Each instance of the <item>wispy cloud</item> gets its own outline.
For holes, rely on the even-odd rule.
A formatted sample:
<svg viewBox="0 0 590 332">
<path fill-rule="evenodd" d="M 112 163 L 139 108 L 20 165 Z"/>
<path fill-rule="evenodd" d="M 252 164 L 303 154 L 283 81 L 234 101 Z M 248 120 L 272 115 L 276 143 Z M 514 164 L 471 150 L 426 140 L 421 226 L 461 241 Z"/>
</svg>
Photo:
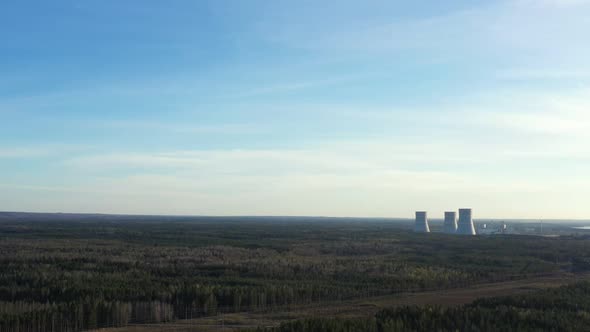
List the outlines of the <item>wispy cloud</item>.
<svg viewBox="0 0 590 332">
<path fill-rule="evenodd" d="M 524 6 L 531 6 L 552 7 L 575 7 L 590 4 L 590 1 L 586 0 L 518 0 L 517 3 Z"/>
<path fill-rule="evenodd" d="M 261 84 L 257 87 L 255 86 L 239 92 L 223 94 L 218 98 L 240 99 L 252 97 L 257 97 L 281 94 L 307 90 L 320 87 L 328 87 L 330 86 L 353 81 L 359 79 L 359 77 L 349 76 L 340 76 L 336 77 L 333 77 L 321 79 L 300 81 L 286 82 L 282 81 L 276 82 L 269 82 Z"/>
<path fill-rule="evenodd" d="M 538 154 L 528 156 L 498 147 L 488 150 L 468 145 L 438 143 L 412 146 L 390 142 L 377 141 L 351 144 L 344 142 L 303 150 L 187 151 L 109 155 L 99 155 L 69 160 L 67 166 L 71 172 L 82 172 L 96 179 L 83 188 L 89 192 L 81 197 L 108 192 L 112 193 L 107 200 L 121 212 L 133 212 L 134 207 L 141 202 L 145 212 L 208 214 L 300 214 L 335 215 L 405 215 L 420 207 L 420 202 L 426 200 L 434 211 L 460 203 L 472 205 L 485 214 L 493 214 L 493 209 L 511 210 L 514 216 L 525 216 L 537 204 L 539 199 L 573 190 L 580 192 L 589 185 L 590 179 L 579 179 L 575 175 L 538 181 L 546 172 L 535 170 L 524 172 L 516 171 L 524 158 L 546 158 Z M 114 177 L 103 171 L 110 167 L 117 167 Z M 519 211 L 511 205 L 518 196 L 521 202 Z M 117 197 L 126 198 L 127 206 L 115 201 Z M 486 204 L 482 204 L 481 197 L 487 197 Z"/>
<path fill-rule="evenodd" d="M 55 157 L 59 156 L 63 157 L 73 153 L 85 152 L 87 153 L 94 150 L 93 147 L 81 145 L 69 144 L 37 144 L 33 145 L 9 146 L 0 146 L 0 159 L 26 159 L 48 157 Z"/>
<path fill-rule="evenodd" d="M 532 134 L 536 133 L 545 135 L 544 138 L 554 139 L 558 138 L 569 139 L 574 146 L 584 144 L 590 140 L 590 114 L 587 110 L 590 106 L 590 92 L 586 87 L 572 91 L 562 92 L 546 92 L 542 91 L 521 93 L 513 92 L 505 94 L 498 92 L 487 97 L 495 99 L 495 101 L 486 101 L 478 108 L 474 106 L 477 111 L 472 111 L 470 116 L 465 115 L 467 120 L 482 125 L 487 125 L 492 128 L 512 130 L 517 133 Z"/>
<path fill-rule="evenodd" d="M 248 123 L 228 123 L 206 124 L 188 124 L 184 122 L 180 123 L 161 122 L 140 120 L 114 120 L 110 121 L 100 121 L 91 123 L 91 125 L 105 128 L 109 128 L 117 130 L 134 130 L 149 131 L 153 133 L 169 133 L 192 134 L 232 134 L 259 133 L 269 129 L 260 124 Z"/>
<path fill-rule="evenodd" d="M 459 203 L 473 206 L 484 215 L 493 216 L 496 210 L 510 211 L 512 217 L 530 217 L 531 208 L 542 212 L 545 217 L 558 216 L 559 210 L 537 209 L 538 203 L 571 192 L 584 193 L 590 185 L 583 169 L 561 164 L 564 158 L 585 159 L 590 153 L 590 146 L 584 139 L 583 132 L 574 131 L 578 136 L 569 137 L 572 127 L 558 127 L 549 139 L 544 135 L 534 135 L 535 130 L 548 130 L 552 117 L 585 116 L 584 92 L 566 97 L 525 95 L 505 97 L 513 102 L 514 109 L 503 109 L 501 116 L 465 106 L 465 111 L 454 113 L 444 112 L 447 122 L 438 121 L 429 114 L 407 112 L 402 115 L 412 122 L 417 122 L 428 135 L 387 137 L 315 142 L 310 146 L 294 148 L 190 150 L 160 151 L 122 151 L 118 153 L 94 153 L 64 157 L 62 172 L 86 177 L 85 184 L 54 188 L 50 185 L 22 185 L 9 190 L 26 193 L 54 191 L 59 194 L 44 202 L 53 207 L 67 204 L 70 211 L 91 211 L 105 204 L 109 211 L 127 213 L 220 214 L 302 214 L 333 215 L 398 216 L 409 215 L 413 209 L 423 208 L 419 203 L 427 200 L 431 211 L 442 210 Z M 464 135 L 446 136 L 437 131 L 437 126 L 458 125 L 459 131 L 474 127 L 479 133 L 489 131 L 489 139 L 471 137 L 468 130 Z M 384 110 L 377 110 L 364 115 L 382 121 L 388 116 L 396 116 Z M 552 168 L 557 166 L 569 173 L 552 178 Z M 569 203 L 576 216 L 581 202 L 572 199 Z M 515 199 L 520 200 L 519 209 L 512 206 Z M 509 136 L 504 138 L 495 136 L 502 132 Z M 502 107 L 504 101 L 499 101 L 496 107 Z M 534 114 L 541 114 L 541 119 L 535 118 Z M 583 123 L 585 118 L 574 118 Z"/>
<path fill-rule="evenodd" d="M 346 57 L 350 52 L 363 53 L 403 54 L 408 51 L 417 59 L 430 62 L 434 58 L 442 58 L 448 61 L 473 61 L 478 58 L 480 65 L 484 60 L 494 63 L 509 63 L 521 65 L 535 63 L 541 67 L 550 68 L 556 65 L 567 64 L 571 66 L 575 64 L 586 65 L 585 61 L 590 51 L 590 47 L 586 41 L 586 31 L 590 31 L 590 22 L 587 18 L 590 8 L 587 1 L 577 0 L 565 0 L 527 1 L 504 1 L 480 3 L 468 9 L 462 9 L 437 15 L 387 22 L 381 21 L 370 24 L 363 22 L 330 22 L 320 30 L 296 21 L 277 24 L 282 28 L 267 37 L 278 43 L 300 48 L 333 54 L 337 57 Z M 314 38 L 307 38 L 313 34 Z"/>
<path fill-rule="evenodd" d="M 575 79 L 578 83 L 582 80 L 590 79 L 590 69 L 578 68 L 573 69 L 561 68 L 519 68 L 503 70 L 498 71 L 497 76 L 499 79 L 510 80 L 541 80 L 545 79 L 556 80 L 570 80 Z"/>
<path fill-rule="evenodd" d="M 590 160 L 590 85 L 589 0 L 504 0 L 491 2 L 448 3 L 429 6 L 389 2 L 292 5 L 275 2 L 230 8 L 231 20 L 222 6 L 211 8 L 228 19 L 219 21 L 210 34 L 197 36 L 186 32 L 202 28 L 190 19 L 176 26 L 177 8 L 165 9 L 170 20 L 154 25 L 138 21 L 130 26 L 127 17 L 118 17 L 119 27 L 131 27 L 120 39 L 105 38 L 98 47 L 113 56 L 93 59 L 57 52 L 45 54 L 61 68 L 88 68 L 107 59 L 122 62 L 99 71 L 83 70 L 64 77 L 48 77 L 53 71 L 33 71 L 0 99 L 0 111 L 3 116 L 0 153 L 2 167 L 0 200 L 8 206 L 61 207 L 66 210 L 154 213 L 248 214 L 407 215 L 426 204 L 433 210 L 465 204 L 493 216 L 495 211 L 509 211 L 515 217 L 543 211 L 550 215 L 553 200 L 574 216 L 585 214 L 590 185 L 587 173 Z M 145 35 L 138 41 L 128 39 L 146 31 L 159 31 L 165 25 L 164 35 Z M 137 50 L 149 49 L 163 52 L 149 53 L 136 64 Z M 120 52 L 121 41 L 129 41 L 129 52 Z M 103 25 L 82 27 L 102 31 Z M 45 60 L 37 62 L 38 69 L 47 65 Z M 157 16 L 159 5 L 148 11 Z M 73 147 L 59 142 L 80 143 Z M 108 10 L 96 14 L 110 16 Z"/>
</svg>

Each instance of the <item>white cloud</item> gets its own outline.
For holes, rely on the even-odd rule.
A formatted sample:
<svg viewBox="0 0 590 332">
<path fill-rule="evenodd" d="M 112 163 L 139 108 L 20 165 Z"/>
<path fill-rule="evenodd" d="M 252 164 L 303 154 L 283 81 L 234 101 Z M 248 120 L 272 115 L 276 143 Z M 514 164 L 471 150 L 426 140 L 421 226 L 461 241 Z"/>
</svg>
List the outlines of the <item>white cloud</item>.
<svg viewBox="0 0 590 332">
<path fill-rule="evenodd" d="M 115 129 L 116 130 L 134 130 L 149 131 L 153 133 L 169 133 L 192 134 L 233 134 L 258 133 L 267 129 L 260 124 L 248 123 L 226 123 L 204 124 L 171 123 L 139 120 L 112 120 L 114 121 L 93 122 L 88 125 Z"/>
<path fill-rule="evenodd" d="M 590 0 L 518 0 L 517 3 L 522 6 L 530 6 L 551 7 L 568 7 L 584 5 L 590 4 Z"/>
<path fill-rule="evenodd" d="M 360 146 L 298 151 L 217 151 L 213 153 L 188 152 L 166 153 L 168 159 L 159 159 L 150 154 L 127 159 L 127 167 L 139 162 L 148 166 L 146 170 L 132 172 L 126 175 L 95 175 L 107 164 L 124 157 L 108 157 L 102 161 L 100 155 L 79 164 L 68 172 L 86 174 L 88 179 L 85 184 L 69 188 L 57 187 L 55 195 L 46 195 L 43 204 L 54 203 L 53 207 L 66 206 L 72 211 L 105 211 L 121 213 L 149 213 L 242 215 L 246 214 L 281 215 L 382 216 L 411 216 L 412 210 L 426 208 L 435 215 L 443 210 L 465 205 L 476 208 L 480 216 L 503 217 L 497 211 L 511 211 L 510 217 L 534 217 L 536 213 L 543 213 L 545 218 L 552 216 L 547 210 L 536 206 L 539 202 L 572 192 L 583 193 L 590 185 L 589 180 L 558 177 L 541 181 L 534 176 L 523 175 L 518 170 L 519 164 L 506 159 L 493 167 L 516 168 L 504 177 L 495 170 L 490 173 L 472 170 L 472 164 L 457 163 L 458 169 L 437 169 L 441 162 L 427 157 L 434 149 L 422 150 L 424 168 L 404 169 L 401 162 L 405 156 L 388 156 L 389 151 L 377 151 L 388 144 L 382 144 L 369 151 L 370 145 Z M 45 192 L 52 189 L 46 187 L 42 190 L 19 187 L 10 191 Z M 168 169 L 158 171 L 149 165 L 168 163 Z M 582 205 L 578 205 L 569 217 L 580 216 Z M 475 159 L 487 157 L 485 150 L 474 154 Z M 513 206 L 518 199 L 519 209 Z"/>
<path fill-rule="evenodd" d="M 0 146 L 0 158 L 21 159 L 28 158 L 26 159 L 56 156 L 61 156 L 76 152 L 86 151 L 87 152 L 92 150 L 92 148 L 88 146 L 65 144 L 46 144 L 42 145 L 14 146 Z"/>
<path fill-rule="evenodd" d="M 314 51 L 331 54 L 336 58 L 345 58 L 351 54 L 380 53 L 389 56 L 410 52 L 416 60 L 432 62 L 434 58 L 446 61 L 476 62 L 481 66 L 500 64 L 511 66 L 532 65 L 553 72 L 564 65 L 572 67 L 586 66 L 590 51 L 590 45 L 587 41 L 587 33 L 590 29 L 590 7 L 587 1 L 578 0 L 546 1 L 527 0 L 523 1 L 501 1 L 480 3 L 469 8 L 444 13 L 434 16 L 371 22 L 360 21 L 322 22 L 322 28 L 302 23 L 297 18 L 292 21 L 272 22 L 274 29 L 268 37 L 278 43 Z M 270 26 L 263 26 L 265 30 L 271 31 Z"/>
<path fill-rule="evenodd" d="M 470 116 L 467 116 L 468 110 L 456 115 L 464 114 L 467 121 L 471 121 L 477 124 L 503 130 L 511 130 L 517 133 L 526 134 L 543 134 L 542 139 L 570 139 L 571 144 L 580 145 L 587 143 L 590 137 L 590 90 L 585 88 L 563 92 L 548 92 L 542 91 L 523 93 L 513 92 L 505 94 L 497 91 L 487 96 L 480 102 L 482 106 L 471 106 L 476 109 L 470 112 Z"/>
<path fill-rule="evenodd" d="M 274 147 L 239 149 L 142 151 L 129 149 L 103 153 L 98 150 L 69 150 L 41 147 L 25 147 L 0 150 L 0 156 L 41 157 L 49 150 L 60 155 L 64 162 L 51 165 L 60 171 L 54 176 L 79 179 L 57 186 L 50 183 L 28 183 L 24 180 L 12 185 L 5 183 L 0 193 L 7 209 L 25 210 L 36 209 L 91 212 L 195 214 L 265 214 L 363 216 L 410 216 L 414 209 L 428 209 L 434 214 L 462 205 L 474 207 L 481 216 L 502 217 L 497 211 L 505 211 L 511 217 L 564 217 L 563 210 L 567 208 L 569 217 L 583 217 L 587 204 L 577 197 L 589 196 L 590 178 L 586 174 L 590 150 L 588 89 L 575 91 L 533 92 L 497 91 L 464 100 L 455 100 L 434 110 L 393 110 L 386 107 L 367 111 L 348 106 L 343 113 L 340 107 L 320 105 L 318 109 L 352 118 L 359 123 L 396 123 L 398 128 L 410 129 L 404 134 L 354 137 L 329 141 L 313 141 L 291 148 Z M 22 202 L 38 202 L 33 207 Z"/>
<path fill-rule="evenodd" d="M 505 80 L 544 80 L 542 79 L 550 80 L 570 80 L 574 79 L 579 81 L 582 80 L 590 79 L 590 69 L 582 68 L 579 67 L 574 69 L 568 68 L 548 68 L 541 67 L 539 68 L 517 68 L 498 71 L 497 78 Z"/>
</svg>

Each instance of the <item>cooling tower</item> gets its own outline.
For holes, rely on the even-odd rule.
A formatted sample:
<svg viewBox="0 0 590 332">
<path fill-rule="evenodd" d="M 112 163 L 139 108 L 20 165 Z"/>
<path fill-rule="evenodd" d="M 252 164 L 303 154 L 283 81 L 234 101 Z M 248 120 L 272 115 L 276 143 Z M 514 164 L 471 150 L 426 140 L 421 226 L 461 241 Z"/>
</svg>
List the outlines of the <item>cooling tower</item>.
<svg viewBox="0 0 590 332">
<path fill-rule="evenodd" d="M 417 232 L 427 233 L 430 232 L 430 231 L 427 218 L 427 213 L 423 211 L 417 211 L 416 213 L 415 226 L 414 231 Z"/>
<path fill-rule="evenodd" d="M 456 233 L 457 229 L 457 227 L 456 212 L 445 212 L 444 217 L 444 232 L 447 233 L 452 234 Z"/>
<path fill-rule="evenodd" d="M 476 235 L 476 234 L 472 218 L 472 210 L 470 209 L 459 209 L 459 219 L 458 223 L 457 234 L 468 235 Z"/>
</svg>

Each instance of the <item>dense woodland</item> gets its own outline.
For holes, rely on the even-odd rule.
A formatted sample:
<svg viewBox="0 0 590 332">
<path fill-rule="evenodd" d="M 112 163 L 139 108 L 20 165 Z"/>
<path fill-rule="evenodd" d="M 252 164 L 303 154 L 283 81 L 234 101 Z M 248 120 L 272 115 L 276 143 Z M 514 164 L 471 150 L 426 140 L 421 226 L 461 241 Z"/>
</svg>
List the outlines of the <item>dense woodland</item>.
<svg viewBox="0 0 590 332">
<path fill-rule="evenodd" d="M 520 236 L 460 237 L 437 234 L 413 234 L 404 222 L 383 220 L 266 218 L 174 218 L 166 220 L 155 218 L 125 220 L 29 220 L 4 218 L 0 223 L 0 331 L 73 331 L 109 326 L 121 326 L 133 322 L 160 322 L 214 314 L 221 312 L 273 309 L 284 305 L 335 301 L 401 292 L 459 287 L 480 282 L 511 279 L 561 271 L 584 271 L 590 269 L 590 241 L 584 236 L 549 238 Z M 433 312 L 445 317 L 449 312 L 434 308 Z M 477 308 L 485 308 L 483 301 Z"/>
<path fill-rule="evenodd" d="M 383 310 L 377 313 L 374 318 L 360 319 L 310 319 L 297 321 L 284 324 L 277 328 L 254 330 L 260 332 L 337 332 L 360 331 L 387 332 L 438 331 L 443 332 L 466 331 L 524 331 L 588 331 L 590 324 L 590 282 L 581 282 L 577 284 L 521 295 L 483 299 L 478 300 L 468 305 L 447 308 L 427 306 L 423 307 L 410 306 Z"/>
</svg>

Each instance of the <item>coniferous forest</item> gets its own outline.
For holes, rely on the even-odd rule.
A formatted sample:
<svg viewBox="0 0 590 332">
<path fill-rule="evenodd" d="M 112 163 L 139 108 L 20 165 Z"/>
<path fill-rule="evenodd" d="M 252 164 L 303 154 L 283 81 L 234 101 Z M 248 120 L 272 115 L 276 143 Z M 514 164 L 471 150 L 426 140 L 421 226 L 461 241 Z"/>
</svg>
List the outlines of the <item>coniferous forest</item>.
<svg viewBox="0 0 590 332">
<path fill-rule="evenodd" d="M 481 299 L 467 305 L 445 308 L 438 306 L 407 306 L 379 311 L 373 318 L 359 319 L 311 319 L 301 320 L 284 324 L 277 328 L 265 329 L 256 329 L 257 332 L 338 332 L 357 331 L 390 332 L 406 331 L 410 332 L 427 331 L 438 331 L 443 332 L 466 331 L 588 331 L 590 324 L 590 283 L 586 281 L 568 286 L 535 292 L 531 294 Z"/>
<path fill-rule="evenodd" d="M 285 305 L 326 303 L 391 294 L 463 287 L 480 283 L 528 278 L 532 276 L 583 272 L 590 269 L 589 239 L 582 235 L 549 238 L 526 236 L 495 236 L 459 237 L 440 234 L 414 234 L 403 221 L 314 218 L 172 218 L 161 217 L 50 219 L 3 216 L 0 223 L 0 331 L 75 331 L 148 322 L 164 322 L 226 313 L 279 308 Z M 544 329 L 550 322 L 560 320 L 558 326 L 586 322 L 588 284 L 524 297 L 484 299 L 463 307 L 411 307 L 386 310 L 371 318 L 350 321 L 328 320 L 299 321 L 282 327 L 278 331 L 342 330 L 309 326 L 348 326 L 351 331 L 362 325 L 383 331 L 422 330 L 433 327 L 451 330 L 479 326 L 504 328 L 493 320 L 500 317 L 502 322 L 520 321 L 523 329 Z"/>
</svg>

